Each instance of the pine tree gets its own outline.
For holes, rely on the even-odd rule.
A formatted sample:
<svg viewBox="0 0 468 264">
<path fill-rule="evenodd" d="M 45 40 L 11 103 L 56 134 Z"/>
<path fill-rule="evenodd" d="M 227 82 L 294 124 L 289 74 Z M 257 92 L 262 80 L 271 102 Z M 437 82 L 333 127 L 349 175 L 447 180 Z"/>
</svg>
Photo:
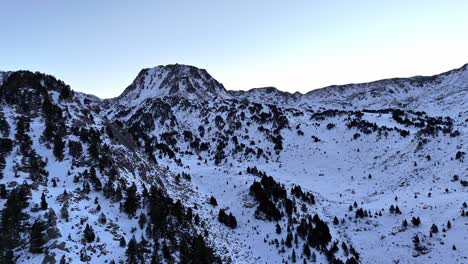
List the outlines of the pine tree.
<svg viewBox="0 0 468 264">
<path fill-rule="evenodd" d="M 333 222 L 334 225 L 338 225 L 339 223 L 339 221 L 337 217 L 335 215 Z"/>
<path fill-rule="evenodd" d="M 48 142 L 51 142 L 52 139 L 54 134 L 54 126 L 52 122 L 48 120 L 46 120 L 45 124 L 45 128 L 42 135 L 42 139 Z"/>
<path fill-rule="evenodd" d="M 119 244 L 121 248 L 122 246 L 122 248 L 126 246 L 126 241 L 124 237 L 122 236 L 120 239 Z"/>
<path fill-rule="evenodd" d="M 228 217 L 228 226 L 232 228 L 236 228 L 237 226 L 237 221 L 235 217 L 231 212 Z"/>
<path fill-rule="evenodd" d="M 412 224 L 417 227 L 418 226 L 420 225 L 421 221 L 419 217 L 415 218 L 416 217 L 412 217 Z"/>
<path fill-rule="evenodd" d="M 61 218 L 64 219 L 65 219 L 66 223 L 67 221 L 68 223 L 69 219 L 68 205 L 67 203 L 63 205 L 60 211 Z"/>
<path fill-rule="evenodd" d="M 311 261 L 315 263 L 317 258 L 315 252 L 313 252 L 311 257 Z"/>
<path fill-rule="evenodd" d="M 408 225 L 408 223 L 406 219 L 404 219 L 402 223 L 402 225 L 405 229 Z"/>
<path fill-rule="evenodd" d="M 86 242 L 89 243 L 93 242 L 95 240 L 95 236 L 93 228 L 88 224 L 87 223 L 83 234 Z"/>
<path fill-rule="evenodd" d="M 277 223 L 276 226 L 276 233 L 279 234 L 282 232 L 280 225 Z"/>
<path fill-rule="evenodd" d="M 294 264 L 296 261 L 296 254 L 294 248 L 292 251 L 291 260 Z"/>
<path fill-rule="evenodd" d="M 64 153 L 63 155 L 65 144 L 61 138 L 61 137 L 57 135 L 54 139 L 54 144 L 53 153 L 55 157 L 56 157 L 58 161 L 62 161 L 64 157 Z"/>
<path fill-rule="evenodd" d="M 129 217 L 134 217 L 137 209 L 138 208 L 139 198 L 137 194 L 137 188 L 134 182 L 131 187 L 127 188 L 126 197 L 126 199 L 123 205 L 123 211 L 129 215 Z"/>
<path fill-rule="evenodd" d="M 286 237 L 285 244 L 288 248 L 291 248 L 292 246 L 292 237 L 291 233 L 288 233 Z"/>
<path fill-rule="evenodd" d="M 43 247 L 45 243 L 44 236 L 43 232 L 44 232 L 46 228 L 44 223 L 38 220 L 36 220 L 33 224 L 31 228 L 30 237 L 30 250 L 31 252 L 36 254 L 44 252 L 43 251 Z"/>
<path fill-rule="evenodd" d="M 146 220 L 146 215 L 143 213 L 141 213 L 139 217 L 139 221 L 138 221 L 140 229 L 143 229 L 145 224 L 146 224 L 147 218 Z"/>
<path fill-rule="evenodd" d="M 401 214 L 401 212 L 399 207 L 398 204 L 395 208 L 395 213 L 397 214 Z"/>
<path fill-rule="evenodd" d="M 113 181 L 110 179 L 108 179 L 108 180 L 105 184 L 103 188 L 103 192 L 105 197 L 108 198 L 110 198 L 114 196 L 115 192 L 113 185 Z"/>
<path fill-rule="evenodd" d="M 45 195 L 44 191 L 41 196 L 41 210 L 47 210 L 48 206 Z"/>
<path fill-rule="evenodd" d="M 303 252 L 306 257 L 310 257 L 311 255 L 311 251 L 308 245 L 306 244 L 308 243 L 304 243 Z"/>
<path fill-rule="evenodd" d="M 209 203 L 214 206 L 216 207 L 218 205 L 217 201 L 214 196 L 211 196 L 210 199 Z"/>
<path fill-rule="evenodd" d="M 151 238 L 153 234 L 152 226 L 151 223 L 148 223 L 145 230 L 146 237 Z"/>
<path fill-rule="evenodd" d="M 106 225 L 107 219 L 104 213 L 101 213 L 98 220 L 99 222 L 100 223 L 104 225 L 105 223 Z"/>
<path fill-rule="evenodd" d="M 139 252 L 139 247 L 134 236 L 133 236 L 131 240 L 129 242 L 127 246 L 126 254 L 127 258 L 127 263 L 130 264 L 137 264 L 138 262 L 137 263 L 138 257 L 137 259 Z"/>
</svg>

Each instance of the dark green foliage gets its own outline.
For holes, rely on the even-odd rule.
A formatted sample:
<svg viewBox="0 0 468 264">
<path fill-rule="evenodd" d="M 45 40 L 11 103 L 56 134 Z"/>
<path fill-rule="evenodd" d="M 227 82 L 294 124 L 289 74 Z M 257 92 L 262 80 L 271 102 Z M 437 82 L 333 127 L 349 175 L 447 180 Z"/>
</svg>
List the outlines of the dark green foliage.
<svg viewBox="0 0 468 264">
<path fill-rule="evenodd" d="M 420 225 L 421 221 L 419 217 L 415 218 L 417 217 L 412 217 L 412 221 L 411 219 L 413 225 L 417 227 L 418 226 Z"/>
<path fill-rule="evenodd" d="M 104 224 L 102 225 L 106 224 L 107 220 L 107 219 L 104 213 L 101 213 L 98 219 L 99 223 Z"/>
<path fill-rule="evenodd" d="M 292 236 L 291 232 L 288 232 L 286 237 L 285 244 L 288 248 L 291 248 L 292 246 Z"/>
<path fill-rule="evenodd" d="M 293 200 L 291 200 L 287 198 L 284 199 L 285 210 L 287 214 L 287 215 L 291 216 L 293 212 L 294 210 L 295 212 L 295 207 L 292 201 Z"/>
<path fill-rule="evenodd" d="M 141 213 L 139 217 L 139 220 L 138 221 L 140 229 L 143 229 L 147 221 L 146 216 L 144 213 Z"/>
<path fill-rule="evenodd" d="M 329 130 L 335 127 L 335 124 L 332 123 L 328 123 L 326 127 L 328 128 L 326 129 L 330 129 Z"/>
<path fill-rule="evenodd" d="M 10 132 L 10 126 L 9 124 L 6 120 L 4 115 L 2 111 L 0 111 L 0 134 L 4 136 L 4 137 L 8 137 L 8 136 Z"/>
<path fill-rule="evenodd" d="M 210 199 L 209 203 L 214 206 L 216 207 L 218 204 L 216 199 L 214 198 L 216 197 L 211 196 Z"/>
<path fill-rule="evenodd" d="M 127 258 L 127 263 L 130 264 L 136 264 L 138 263 L 138 259 L 140 252 L 140 248 L 134 236 L 133 236 L 129 242 L 127 246 L 126 254 Z"/>
<path fill-rule="evenodd" d="M 397 214 L 401 214 L 401 212 L 398 205 L 395 207 L 395 213 Z"/>
<path fill-rule="evenodd" d="M 327 224 L 319 218 L 317 214 L 315 214 L 313 218 L 313 222 L 315 223 L 315 227 L 311 229 L 310 230 L 307 238 L 309 245 L 313 246 L 318 248 L 322 246 L 326 246 L 331 240 L 331 236 L 329 228 Z"/>
<path fill-rule="evenodd" d="M 247 173 L 260 177 L 267 176 L 265 172 L 260 170 L 255 166 L 254 167 L 250 168 L 252 167 L 247 167 Z"/>
<path fill-rule="evenodd" d="M 134 217 L 137 209 L 138 209 L 139 205 L 139 201 L 140 199 L 137 193 L 137 188 L 134 182 L 131 187 L 127 188 L 126 194 L 126 198 L 123 204 L 123 211 L 129 215 L 130 217 Z"/>
<path fill-rule="evenodd" d="M 89 178 L 91 183 L 92 184 L 95 191 L 100 192 L 102 189 L 102 184 L 100 180 L 98 179 L 95 168 L 93 167 L 91 167 L 91 168 L 88 175 Z"/>
<path fill-rule="evenodd" d="M 368 215 L 367 211 L 361 208 L 358 208 L 356 211 L 355 216 L 356 214 L 356 218 L 363 218 L 368 216 Z"/>
<path fill-rule="evenodd" d="M 72 141 L 70 140 L 68 141 L 69 153 L 72 157 L 76 159 L 80 157 L 82 155 L 83 151 L 82 144 L 81 144 L 78 142 Z"/>
<path fill-rule="evenodd" d="M 41 210 L 47 210 L 48 206 L 48 204 L 46 200 L 45 193 L 42 193 L 41 198 L 41 202 L 40 204 Z"/>
<path fill-rule="evenodd" d="M 258 215 L 260 212 L 264 214 L 265 215 L 267 220 L 273 221 L 277 221 L 281 219 L 281 214 L 280 212 L 275 205 L 271 200 L 267 199 L 268 200 L 260 200 L 259 205 L 257 208 L 256 214 Z"/>
<path fill-rule="evenodd" d="M 180 244 L 180 263 L 196 264 L 222 263 L 214 254 L 212 249 L 206 245 L 206 243 L 201 235 L 197 235 L 192 238 L 188 237 L 183 238 Z"/>
<path fill-rule="evenodd" d="M 310 257 L 311 255 L 311 251 L 309 247 L 306 243 L 304 243 L 303 250 L 303 252 L 306 257 Z"/>
<path fill-rule="evenodd" d="M 39 220 L 36 220 L 31 227 L 30 236 L 30 250 L 31 252 L 36 254 L 44 252 L 43 251 L 43 247 L 45 243 L 44 236 L 44 232 L 46 229 L 45 223 Z"/>
<path fill-rule="evenodd" d="M 122 248 L 126 246 L 126 241 L 124 237 L 122 236 L 119 241 L 120 248 L 121 246 Z"/>
<path fill-rule="evenodd" d="M 1 155 L 0 156 L 0 179 L 3 179 L 4 175 L 3 177 L 3 171 L 6 166 L 6 162 L 5 158 Z"/>
<path fill-rule="evenodd" d="M 277 222 L 276 226 L 275 230 L 276 228 L 276 233 L 279 234 L 282 232 L 282 231 L 280 226 Z"/>
<path fill-rule="evenodd" d="M 7 196 L 7 200 L 3 209 L 1 212 L 0 231 L 0 263 L 14 263 L 14 255 L 13 250 L 22 243 L 20 234 L 25 230 L 24 224 L 28 216 L 23 211 L 28 205 L 28 200 L 31 195 L 30 187 L 25 184 L 11 190 Z"/>
<path fill-rule="evenodd" d="M 277 207 L 272 201 L 272 200 L 276 201 L 280 199 L 284 199 L 287 198 L 287 194 L 285 188 L 274 180 L 271 176 L 263 176 L 261 182 L 261 183 L 255 181 L 250 188 L 250 192 L 255 198 L 259 202 L 259 206 L 257 208 L 257 214 L 263 213 L 268 220 L 272 220 L 277 221 L 281 218 L 281 214 Z"/>
<path fill-rule="evenodd" d="M 73 92 L 70 87 L 69 85 L 65 85 L 62 88 L 61 92 L 60 90 L 60 97 L 59 97 L 61 100 L 70 99 L 73 97 Z"/>
<path fill-rule="evenodd" d="M 235 228 L 237 227 L 237 222 L 235 217 L 234 217 L 231 212 L 228 216 L 223 209 L 220 209 L 219 212 L 218 217 L 218 221 L 229 227 L 234 229 Z"/>
<path fill-rule="evenodd" d="M 54 144 L 53 153 L 57 160 L 62 161 L 64 157 L 64 150 L 65 144 L 63 140 L 62 140 L 60 136 L 55 136 L 54 139 Z"/>
<path fill-rule="evenodd" d="M 83 233 L 83 237 L 85 241 L 85 242 L 90 243 L 94 241 L 95 239 L 95 234 L 93 228 L 88 224 L 87 223 Z"/>
<path fill-rule="evenodd" d="M 0 199 L 5 199 L 7 198 L 7 194 L 8 194 L 6 189 L 6 185 L 4 184 L 0 184 Z"/>
<path fill-rule="evenodd" d="M 172 218 L 173 220 L 180 221 L 182 220 L 185 213 L 180 203 L 175 203 L 172 199 L 168 197 L 160 190 L 153 186 L 150 191 L 150 201 L 148 209 L 148 215 L 150 216 L 151 222 L 156 230 L 155 234 L 162 233 L 160 234 L 165 234 L 171 229 L 167 226 L 170 222 L 169 219 Z"/>
<path fill-rule="evenodd" d="M 8 154 L 8 153 L 12 151 L 13 147 L 13 141 L 11 139 L 7 138 L 0 138 L 0 156 L 4 156 Z"/>
<path fill-rule="evenodd" d="M 333 220 L 333 224 L 336 225 L 340 224 L 339 223 L 339 221 L 337 217 L 335 216 Z"/>
</svg>

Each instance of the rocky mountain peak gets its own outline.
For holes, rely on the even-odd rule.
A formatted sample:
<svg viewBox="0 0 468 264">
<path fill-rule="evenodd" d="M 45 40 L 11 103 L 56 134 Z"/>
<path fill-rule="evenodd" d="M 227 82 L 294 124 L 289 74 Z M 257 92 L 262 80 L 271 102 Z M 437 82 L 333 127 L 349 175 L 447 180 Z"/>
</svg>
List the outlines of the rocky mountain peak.
<svg viewBox="0 0 468 264">
<path fill-rule="evenodd" d="M 177 64 L 164 65 L 166 66 L 161 65 L 153 68 L 143 69 L 138 75 L 131 85 L 127 87 L 123 93 L 117 99 L 121 102 L 126 101 L 130 101 L 138 103 L 150 98 L 158 98 L 176 96 L 180 96 L 195 100 L 209 100 L 217 98 L 228 98 L 229 96 L 223 85 L 217 81 L 204 69 L 200 69 L 194 66 Z"/>
</svg>

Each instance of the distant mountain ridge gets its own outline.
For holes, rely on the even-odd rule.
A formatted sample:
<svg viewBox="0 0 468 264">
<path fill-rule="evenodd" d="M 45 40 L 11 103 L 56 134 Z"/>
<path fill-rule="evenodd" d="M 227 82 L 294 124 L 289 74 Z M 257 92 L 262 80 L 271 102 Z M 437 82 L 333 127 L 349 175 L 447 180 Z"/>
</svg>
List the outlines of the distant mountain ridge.
<svg viewBox="0 0 468 264">
<path fill-rule="evenodd" d="M 282 91 L 274 87 L 255 88 L 244 91 L 226 90 L 223 85 L 211 76 L 206 70 L 187 65 L 172 64 L 142 70 L 131 84 L 119 97 L 110 100 L 125 104 L 125 102 L 140 103 L 148 98 L 177 97 L 183 97 L 191 100 L 202 101 L 232 99 L 241 100 L 245 99 L 261 103 L 271 103 L 294 107 L 314 107 L 324 105 L 339 108 L 357 108 L 408 107 L 414 109 L 422 109 L 426 107 L 426 102 L 432 101 L 439 97 L 451 103 L 459 103 L 466 105 L 466 92 L 468 88 L 468 63 L 457 69 L 431 76 L 417 76 L 406 78 L 393 78 L 364 83 L 328 86 L 323 88 L 312 90 L 304 94 L 298 92 L 292 93 Z M 444 111 L 444 104 L 434 110 Z"/>
</svg>

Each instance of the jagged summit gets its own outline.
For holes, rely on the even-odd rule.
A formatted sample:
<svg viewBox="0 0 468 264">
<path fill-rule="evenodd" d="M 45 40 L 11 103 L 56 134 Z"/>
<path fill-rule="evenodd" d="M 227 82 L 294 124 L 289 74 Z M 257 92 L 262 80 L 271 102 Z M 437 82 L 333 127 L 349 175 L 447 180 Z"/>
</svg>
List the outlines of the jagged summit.
<svg viewBox="0 0 468 264">
<path fill-rule="evenodd" d="M 166 66 L 161 65 L 153 68 L 146 69 L 142 69 L 131 85 L 127 87 L 123 93 L 116 99 L 120 101 L 131 101 L 135 103 L 141 102 L 149 98 L 158 98 L 169 96 L 182 96 L 189 99 L 200 100 L 210 100 L 216 98 L 227 98 L 229 97 L 223 85 L 216 80 L 204 69 L 200 69 L 193 66 L 177 64 L 164 65 Z"/>
</svg>

